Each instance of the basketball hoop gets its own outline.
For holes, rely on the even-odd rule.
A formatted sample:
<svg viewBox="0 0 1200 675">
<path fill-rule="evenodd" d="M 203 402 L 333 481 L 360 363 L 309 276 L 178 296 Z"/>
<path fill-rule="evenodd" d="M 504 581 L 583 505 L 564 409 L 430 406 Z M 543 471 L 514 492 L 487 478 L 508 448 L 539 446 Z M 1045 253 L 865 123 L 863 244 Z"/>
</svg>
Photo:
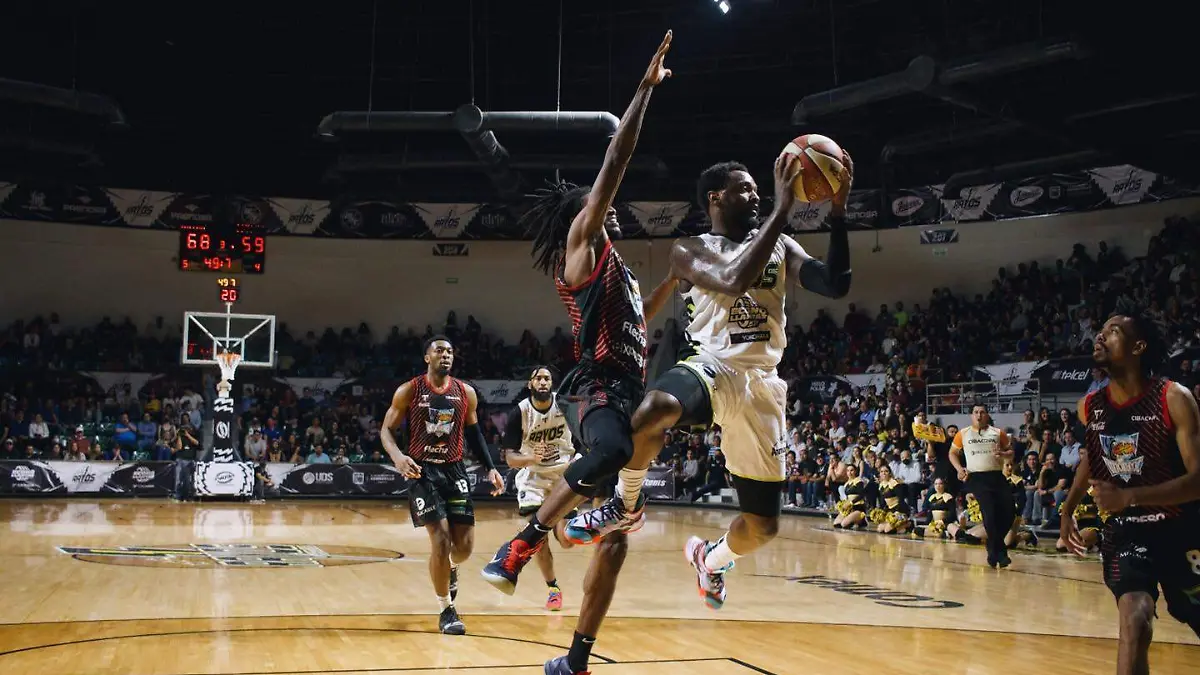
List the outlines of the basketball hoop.
<svg viewBox="0 0 1200 675">
<path fill-rule="evenodd" d="M 230 381 L 234 380 L 236 370 L 241 360 L 240 354 L 231 351 L 227 351 L 214 356 L 220 369 L 222 377 L 222 383 L 226 383 Z"/>
</svg>

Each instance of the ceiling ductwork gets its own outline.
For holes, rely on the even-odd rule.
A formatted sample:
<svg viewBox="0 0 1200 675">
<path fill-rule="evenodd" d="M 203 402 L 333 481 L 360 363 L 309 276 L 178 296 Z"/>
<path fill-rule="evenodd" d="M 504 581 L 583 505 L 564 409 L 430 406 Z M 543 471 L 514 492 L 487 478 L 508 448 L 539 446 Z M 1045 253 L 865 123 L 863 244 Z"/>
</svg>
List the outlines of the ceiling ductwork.
<svg viewBox="0 0 1200 675">
<path fill-rule="evenodd" d="M 60 109 L 105 119 L 113 126 L 127 126 L 126 117 L 118 105 L 107 96 L 22 81 L 0 78 L 0 99 L 33 105 Z"/>
<path fill-rule="evenodd" d="M 1087 52 L 1074 42 L 1057 41 L 1029 44 L 939 64 L 930 56 L 918 56 L 902 71 L 806 96 L 797 103 L 792 114 L 792 123 L 796 125 L 808 124 L 813 119 L 912 93 L 928 93 L 961 105 L 969 100 L 960 93 L 952 93 L 941 89 L 986 78 L 1040 66 L 1067 59 L 1081 59 L 1087 56 Z M 956 100 L 945 98 L 952 95 Z M 977 107 L 972 103 L 966 107 Z"/>
<path fill-rule="evenodd" d="M 608 112 L 576 112 L 522 111 L 485 112 L 469 103 L 452 112 L 406 111 L 386 112 L 340 111 L 326 116 L 319 124 L 317 134 L 330 140 L 343 133 L 382 133 L 456 131 L 462 136 L 478 159 L 470 168 L 483 168 L 503 200 L 518 200 L 522 195 L 520 178 L 513 170 L 509 154 L 496 137 L 495 131 L 576 132 L 599 132 L 609 136 L 615 132 L 620 120 Z M 378 170 L 370 158 L 364 158 L 353 171 Z M 412 169 L 413 162 L 401 162 L 397 168 Z M 335 171 L 342 172 L 348 170 L 339 166 Z M 460 168 L 448 165 L 441 168 Z"/>
</svg>

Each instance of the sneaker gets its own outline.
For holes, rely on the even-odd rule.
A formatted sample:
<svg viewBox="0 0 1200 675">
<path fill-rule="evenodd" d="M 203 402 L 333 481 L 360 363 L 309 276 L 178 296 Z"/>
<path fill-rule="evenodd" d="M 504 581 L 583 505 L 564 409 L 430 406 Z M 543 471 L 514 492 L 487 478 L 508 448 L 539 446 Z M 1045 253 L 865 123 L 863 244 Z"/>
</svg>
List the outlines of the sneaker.
<svg viewBox="0 0 1200 675">
<path fill-rule="evenodd" d="M 544 665 L 544 675 L 591 675 L 589 671 L 572 671 L 567 662 L 568 657 L 564 655 L 548 661 Z"/>
<path fill-rule="evenodd" d="M 481 574 L 488 583 L 507 595 L 514 595 L 519 575 L 524 566 L 529 562 L 545 543 L 544 539 L 535 546 L 531 546 L 522 540 L 514 539 L 502 545 L 492 560 L 486 565 Z"/>
<path fill-rule="evenodd" d="M 1009 567 L 1012 563 L 1011 559 L 1006 552 L 997 562 L 997 564 L 1000 569 L 1005 569 Z"/>
<path fill-rule="evenodd" d="M 700 595 L 711 609 L 717 610 L 721 609 L 726 597 L 726 591 L 724 581 L 724 573 L 733 567 L 733 562 L 726 566 L 722 570 L 711 571 L 705 566 L 704 559 L 711 547 L 710 543 L 697 537 L 692 537 L 688 540 L 685 550 L 685 556 L 697 572 L 697 587 Z"/>
<path fill-rule="evenodd" d="M 561 590 L 557 587 L 551 587 L 549 593 L 545 606 L 546 609 L 550 611 L 561 611 L 563 606 L 563 596 Z"/>
<path fill-rule="evenodd" d="M 451 635 L 463 635 L 466 633 L 464 625 L 456 611 L 455 607 L 452 605 L 442 611 L 439 617 L 439 628 L 441 633 Z"/>
<path fill-rule="evenodd" d="M 615 532 L 636 532 L 644 526 L 644 510 L 646 499 L 644 494 L 639 496 L 637 508 L 633 513 L 626 514 L 623 499 L 617 494 L 600 507 L 575 517 L 565 527 L 564 535 L 567 540 L 576 545 L 589 545 L 597 542 L 604 537 Z"/>
<path fill-rule="evenodd" d="M 458 591 L 458 567 L 455 565 L 450 568 L 449 590 L 449 594 L 452 602 L 456 600 Z"/>
</svg>

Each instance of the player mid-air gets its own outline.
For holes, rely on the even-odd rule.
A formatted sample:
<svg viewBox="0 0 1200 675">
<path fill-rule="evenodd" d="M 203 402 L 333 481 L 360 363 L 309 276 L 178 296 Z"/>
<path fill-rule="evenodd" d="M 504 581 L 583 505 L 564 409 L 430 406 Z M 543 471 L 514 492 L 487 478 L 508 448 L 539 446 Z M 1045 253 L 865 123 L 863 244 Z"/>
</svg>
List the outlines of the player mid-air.
<svg viewBox="0 0 1200 675">
<path fill-rule="evenodd" d="M 563 378 L 558 398 L 571 432 L 586 454 L 568 466 L 562 479 L 556 483 L 526 528 L 501 547 L 483 572 L 484 579 L 505 593 L 514 593 L 519 572 L 544 544 L 546 537 L 557 522 L 589 497 L 603 479 L 623 468 L 633 455 L 631 412 L 643 395 L 647 358 L 646 321 L 667 304 L 676 282 L 668 276 L 644 302 L 638 282 L 610 241 L 621 233 L 612 203 L 636 145 L 642 121 L 653 90 L 672 73 L 663 65 L 673 37 L 669 31 L 657 50 L 608 147 L 602 166 L 591 188 L 560 184 L 541 192 L 523 220 L 536 232 L 534 247 L 538 267 L 552 276 L 571 319 L 578 365 Z M 568 655 L 546 663 L 545 672 L 555 674 L 584 672 L 598 625 L 588 627 L 581 621 Z M 596 598 L 610 596 L 616 573 L 589 574 L 585 580 L 582 612 L 601 617 L 608 607 L 595 607 Z M 599 548 L 595 557 L 601 567 L 619 566 L 626 555 L 622 537 L 614 537 Z"/>
<path fill-rule="evenodd" d="M 1097 508 L 1110 514 L 1103 527 L 1100 545 L 1104 580 L 1116 599 L 1119 616 L 1118 674 L 1122 675 L 1149 674 L 1149 649 L 1160 586 L 1170 615 L 1200 635 L 1200 419 L 1195 398 L 1187 388 L 1155 374 L 1165 364 L 1167 350 L 1158 328 L 1151 318 L 1116 315 L 1108 319 L 1094 342 L 1093 357 L 1097 366 L 1108 372 L 1109 384 L 1078 402 L 1078 418 L 1086 427 L 1086 451 L 1081 457 L 1070 492 L 1061 507 L 1061 534 L 1068 547 L 1082 555 L 1086 549 L 1073 514 L 1091 486 Z"/>
<path fill-rule="evenodd" d="M 408 490 L 408 499 L 414 527 L 426 527 L 431 543 L 429 572 L 440 607 L 439 628 L 442 633 L 460 635 L 466 632 L 454 606 L 457 590 L 457 568 L 472 552 L 474 541 L 474 512 L 469 478 L 462 461 L 464 441 L 489 471 L 488 478 L 498 495 L 504 488 L 503 478 L 496 469 L 477 423 L 478 396 L 475 390 L 449 374 L 453 364 L 454 350 L 449 340 L 441 336 L 435 336 L 426 341 L 424 355 L 428 371 L 401 385 L 395 392 L 381 428 L 381 438 L 384 448 L 398 470 L 413 481 Z M 392 432 L 407 421 L 407 454 L 401 450 Z"/>
<path fill-rule="evenodd" d="M 506 452 L 506 465 L 519 470 L 515 480 L 517 493 L 519 515 L 527 517 L 535 513 L 544 501 L 545 496 L 562 477 L 574 454 L 571 431 L 567 428 L 565 416 L 556 403 L 557 396 L 553 391 L 553 375 L 548 367 L 537 367 L 532 371 L 528 384 L 530 394 L 513 408 L 506 421 L 501 446 Z M 561 611 L 563 603 L 562 592 L 557 583 L 551 549 L 547 544 L 541 548 L 535 556 L 549 590 L 545 608 L 551 611 Z M 564 524 L 561 520 L 556 529 L 556 537 L 565 549 L 572 545 L 561 537 L 561 529 Z"/>
<path fill-rule="evenodd" d="M 679 278 L 688 313 L 681 361 L 656 381 L 634 415 L 635 456 L 630 467 L 642 470 L 662 450 L 664 431 L 678 425 L 721 425 L 722 447 L 737 495 L 740 513 L 724 536 L 712 543 L 692 536 L 684 552 L 696 571 L 699 593 L 709 606 L 719 610 L 726 597 L 724 574 L 737 559 L 767 544 L 777 533 L 785 478 L 779 456 L 786 450 L 785 421 L 787 386 L 775 371 L 786 346 L 785 307 L 788 282 L 794 279 L 806 290 L 835 299 L 848 293 L 851 281 L 848 235 L 843 213 L 854 176 L 850 155 L 841 150 L 838 187 L 832 198 L 830 246 L 824 261 L 810 257 L 798 243 L 782 233 L 795 199 L 794 184 L 800 172 L 800 161 L 786 153 L 777 158 L 774 169 L 774 209 L 760 228 L 757 218 L 760 201 L 756 184 L 744 165 L 731 162 L 714 165 L 700 174 L 697 196 L 711 223 L 710 233 L 676 240 L 671 252 L 671 275 Z M 616 506 L 579 515 L 567 526 L 567 539 L 578 542 L 594 541 L 624 527 Z M 624 484 L 617 499 L 631 499 Z"/>
</svg>

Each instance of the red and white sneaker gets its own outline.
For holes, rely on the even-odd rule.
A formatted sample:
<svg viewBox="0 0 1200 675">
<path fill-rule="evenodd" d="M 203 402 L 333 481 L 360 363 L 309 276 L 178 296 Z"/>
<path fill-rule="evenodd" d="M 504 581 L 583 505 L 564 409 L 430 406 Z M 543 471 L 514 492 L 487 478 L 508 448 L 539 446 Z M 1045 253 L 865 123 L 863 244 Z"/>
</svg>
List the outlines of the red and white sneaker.
<svg viewBox="0 0 1200 675">
<path fill-rule="evenodd" d="M 551 587 L 549 593 L 545 606 L 546 610 L 551 611 L 561 611 L 563 606 L 563 595 L 561 590 L 557 587 Z"/>
</svg>

